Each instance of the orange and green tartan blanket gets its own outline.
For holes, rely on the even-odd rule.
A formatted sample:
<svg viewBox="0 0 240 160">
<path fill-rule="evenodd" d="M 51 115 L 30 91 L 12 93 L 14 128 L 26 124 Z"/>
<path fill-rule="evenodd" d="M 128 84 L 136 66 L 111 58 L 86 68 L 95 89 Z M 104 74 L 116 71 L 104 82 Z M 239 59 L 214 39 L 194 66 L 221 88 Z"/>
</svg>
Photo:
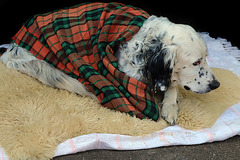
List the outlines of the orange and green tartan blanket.
<svg viewBox="0 0 240 160">
<path fill-rule="evenodd" d="M 36 57 L 47 62 L 54 67 L 60 70 L 70 76 L 77 79 L 80 83 L 84 84 L 89 91 L 96 95 L 102 106 L 128 113 L 141 119 L 146 118 L 150 118 L 156 121 L 159 117 L 159 111 L 149 88 L 143 83 L 135 79 L 128 76 L 124 73 L 118 70 L 118 64 L 114 54 L 119 44 L 129 40 L 132 36 L 138 32 L 143 23 L 149 16 L 145 11 L 135 7 L 118 3 L 87 3 L 43 14 L 36 15 L 30 18 L 22 27 L 12 39 L 16 43 L 20 46 L 30 51 Z"/>
</svg>

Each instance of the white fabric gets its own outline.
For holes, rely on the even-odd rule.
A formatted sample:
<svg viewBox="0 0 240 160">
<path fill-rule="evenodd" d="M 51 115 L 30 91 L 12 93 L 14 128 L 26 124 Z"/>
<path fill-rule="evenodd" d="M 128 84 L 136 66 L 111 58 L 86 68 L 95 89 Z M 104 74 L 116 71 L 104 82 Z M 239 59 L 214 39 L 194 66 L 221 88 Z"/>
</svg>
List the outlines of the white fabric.
<svg viewBox="0 0 240 160">
<path fill-rule="evenodd" d="M 193 131 L 182 128 L 178 126 L 171 126 L 164 129 L 151 134 L 147 135 L 143 137 L 137 137 L 115 134 L 101 134 L 95 133 L 81 136 L 70 139 L 58 145 L 55 156 L 65 155 L 88 150 L 99 149 L 126 150 L 146 149 L 150 148 L 154 148 L 163 146 L 178 145 L 188 145 L 199 144 L 208 142 L 219 141 L 232 137 L 236 135 L 240 135 L 240 102 L 232 106 L 224 112 L 221 116 L 211 128 L 202 129 L 198 131 Z M 207 58 L 208 63 L 211 67 L 220 68 L 224 68 L 229 70 L 236 74 L 240 77 L 240 62 L 236 60 L 240 58 L 240 51 L 236 47 L 232 47 L 230 42 L 227 42 L 227 40 L 220 38 L 216 39 L 212 38 L 206 33 L 201 33 L 201 35 L 204 39 L 207 44 L 209 51 L 209 55 Z M 8 159 L 2 148 L 0 148 L 0 159 Z"/>
<path fill-rule="evenodd" d="M 0 48 L 9 48 L 10 46 L 10 44 L 2 44 L 1 46 L 0 44 Z"/>
</svg>

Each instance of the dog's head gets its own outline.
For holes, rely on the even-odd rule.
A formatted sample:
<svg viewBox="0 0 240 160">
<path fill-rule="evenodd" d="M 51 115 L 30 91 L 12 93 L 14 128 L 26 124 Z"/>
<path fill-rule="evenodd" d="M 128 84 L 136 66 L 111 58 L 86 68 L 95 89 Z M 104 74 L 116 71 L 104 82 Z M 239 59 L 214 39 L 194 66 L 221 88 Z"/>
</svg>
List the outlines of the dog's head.
<svg viewBox="0 0 240 160">
<path fill-rule="evenodd" d="M 146 76 L 150 77 L 151 85 L 153 90 L 166 91 L 172 83 L 180 84 L 184 88 L 193 92 L 198 93 L 206 93 L 219 87 L 220 85 L 215 76 L 206 62 L 206 58 L 208 54 L 208 51 L 205 43 L 198 33 L 191 27 L 187 25 L 175 24 L 171 22 L 166 18 L 158 17 L 152 16 L 145 26 L 145 36 L 141 38 L 144 39 L 142 43 L 142 52 L 144 53 L 146 62 L 145 73 Z"/>
</svg>

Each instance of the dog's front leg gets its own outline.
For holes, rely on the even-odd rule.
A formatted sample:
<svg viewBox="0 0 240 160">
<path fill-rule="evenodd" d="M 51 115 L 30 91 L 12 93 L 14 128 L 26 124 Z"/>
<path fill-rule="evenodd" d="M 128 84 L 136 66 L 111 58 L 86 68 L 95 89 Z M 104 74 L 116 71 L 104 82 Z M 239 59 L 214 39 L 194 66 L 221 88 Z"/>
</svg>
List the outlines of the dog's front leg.
<svg viewBox="0 0 240 160">
<path fill-rule="evenodd" d="M 176 101 L 177 97 L 177 90 L 175 86 L 176 85 L 171 85 L 168 89 L 164 94 L 164 97 L 162 106 L 161 115 L 163 119 L 171 125 L 175 125 L 176 119 L 177 121 L 178 110 L 178 106 Z"/>
</svg>

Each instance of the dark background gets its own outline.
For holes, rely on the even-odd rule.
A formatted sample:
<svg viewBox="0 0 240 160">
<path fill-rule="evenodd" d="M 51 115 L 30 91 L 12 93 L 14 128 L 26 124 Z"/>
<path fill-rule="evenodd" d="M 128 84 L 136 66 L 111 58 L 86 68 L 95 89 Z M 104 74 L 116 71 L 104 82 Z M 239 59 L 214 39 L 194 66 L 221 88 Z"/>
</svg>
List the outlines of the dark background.
<svg viewBox="0 0 240 160">
<path fill-rule="evenodd" d="M 196 31 L 203 32 L 209 32 L 211 37 L 217 38 L 218 37 L 225 38 L 232 43 L 232 45 L 240 47 L 240 40 L 237 39 L 240 35 L 240 19 L 239 6 L 238 1 L 196 1 L 189 1 L 189 0 L 185 2 L 181 0 L 180 2 L 176 1 L 165 0 L 143 0 L 145 1 L 137 0 L 127 0 L 117 0 L 116 1 L 127 4 L 142 8 L 146 11 L 151 15 L 153 14 L 159 16 L 166 16 L 172 21 L 176 23 L 188 24 L 192 26 Z M 14 0 L 0 0 L 0 44 L 7 43 L 11 42 L 11 37 L 17 32 L 25 21 L 31 16 L 35 14 L 42 13 L 70 6 L 89 1 L 87 0 L 63 0 L 65 1 L 57 0 Z M 110 2 L 112 1 L 106 0 L 99 1 L 104 2 Z M 93 3 L 96 0 L 92 0 Z"/>
</svg>

